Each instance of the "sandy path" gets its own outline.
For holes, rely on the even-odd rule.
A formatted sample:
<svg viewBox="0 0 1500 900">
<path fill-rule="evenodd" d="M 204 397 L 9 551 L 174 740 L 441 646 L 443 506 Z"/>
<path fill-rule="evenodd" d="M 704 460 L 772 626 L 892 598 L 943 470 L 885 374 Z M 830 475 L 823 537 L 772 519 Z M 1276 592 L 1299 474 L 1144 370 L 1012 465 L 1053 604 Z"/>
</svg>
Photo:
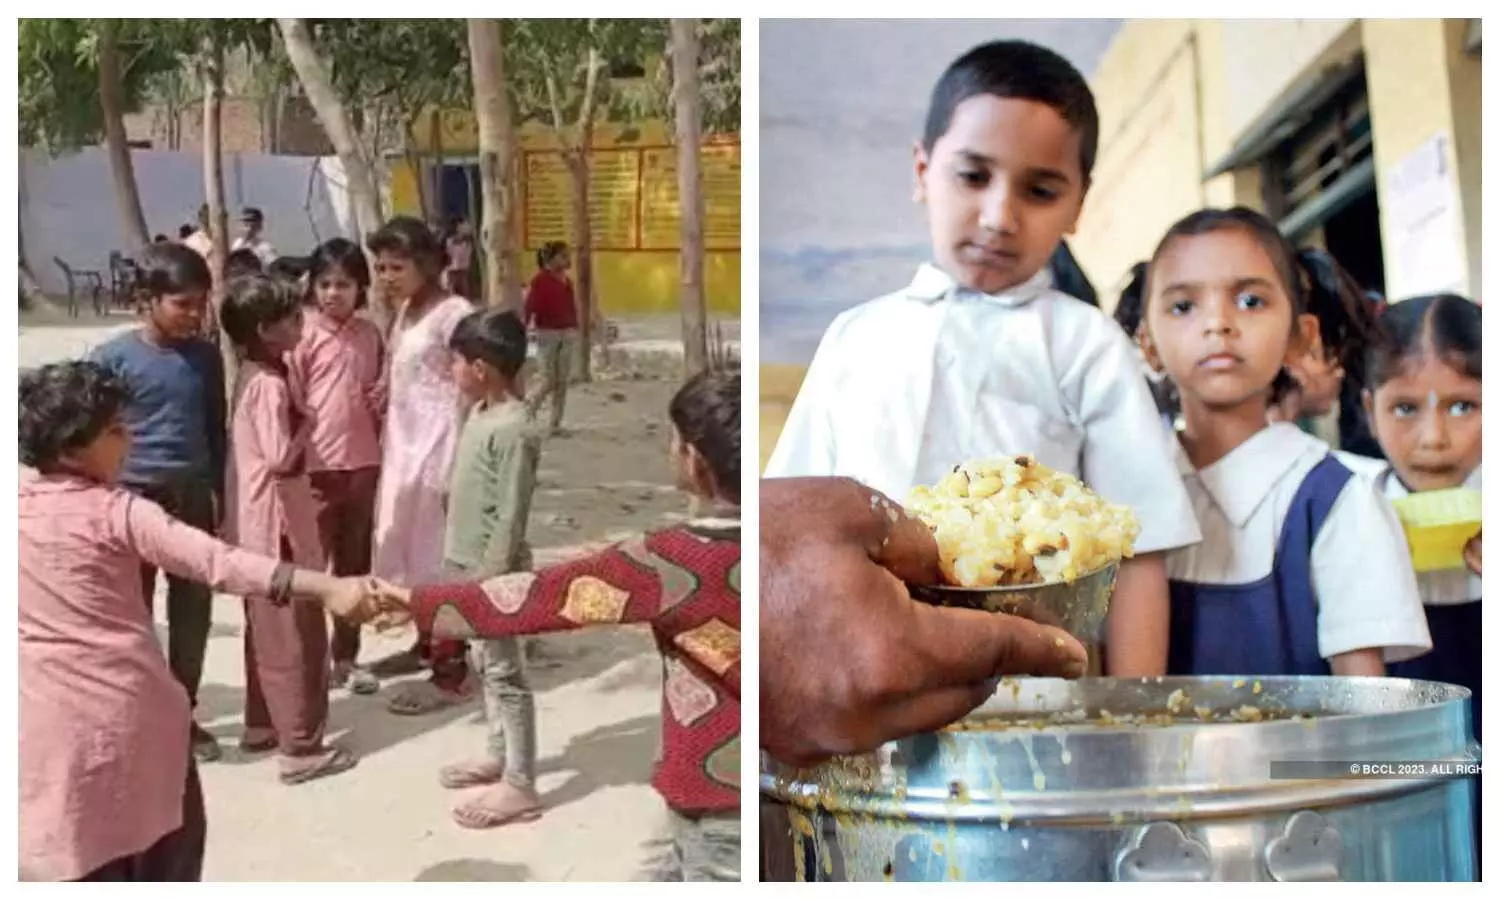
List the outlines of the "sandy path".
<svg viewBox="0 0 1500 900">
<path fill-rule="evenodd" d="M 662 806 L 647 782 L 659 739 L 660 661 L 643 629 L 598 630 L 542 639 L 543 666 L 533 670 L 539 721 L 539 787 L 550 809 L 540 820 L 485 833 L 462 830 L 447 817 L 454 797 L 435 782 L 438 766 L 482 750 L 485 730 L 476 704 L 427 718 L 409 719 L 386 714 L 381 696 L 360 698 L 335 690 L 330 727 L 362 758 L 358 767 L 344 775 L 294 788 L 279 786 L 273 758 L 244 759 L 235 748 L 244 702 L 239 601 L 219 599 L 200 701 L 201 721 L 227 744 L 223 761 L 202 768 L 210 827 L 205 877 L 214 880 L 626 880 L 651 856 Z M 531 538 L 538 548 L 605 538 L 683 513 L 687 504 L 674 490 L 665 458 L 665 406 L 674 386 L 664 380 L 599 382 L 571 392 L 567 422 L 575 434 L 546 444 L 531 525 Z M 22 326 L 19 353 L 22 367 L 80 354 L 127 323 Z M 367 638 L 364 656 L 372 659 L 406 645 L 408 636 Z"/>
</svg>

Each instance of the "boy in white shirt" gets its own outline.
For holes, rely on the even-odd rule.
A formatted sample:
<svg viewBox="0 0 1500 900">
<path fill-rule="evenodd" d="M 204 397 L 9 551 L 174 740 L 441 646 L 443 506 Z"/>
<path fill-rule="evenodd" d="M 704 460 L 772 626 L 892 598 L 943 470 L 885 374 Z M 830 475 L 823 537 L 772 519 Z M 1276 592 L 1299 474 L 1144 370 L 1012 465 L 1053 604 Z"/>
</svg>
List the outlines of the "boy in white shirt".
<svg viewBox="0 0 1500 900">
<path fill-rule="evenodd" d="M 1106 636 L 1105 670 L 1115 676 L 1163 674 L 1167 656 L 1168 588 L 1162 553 L 1198 542 L 1200 535 L 1130 339 L 1101 311 L 1052 289 L 1046 265 L 1062 238 L 1076 226 L 1097 150 L 1099 116 L 1083 76 L 1056 53 L 1024 42 L 1002 41 L 979 46 L 955 61 L 941 77 L 931 98 L 923 141 L 915 148 L 916 198 L 927 207 L 935 265 L 922 265 L 909 287 L 842 313 L 825 334 L 765 474 L 769 477 L 847 475 L 900 500 L 919 484 L 933 484 L 957 464 L 976 457 L 1029 453 L 1051 467 L 1078 475 L 1106 499 L 1133 507 L 1142 524 L 1134 557 L 1122 563 Z"/>
</svg>

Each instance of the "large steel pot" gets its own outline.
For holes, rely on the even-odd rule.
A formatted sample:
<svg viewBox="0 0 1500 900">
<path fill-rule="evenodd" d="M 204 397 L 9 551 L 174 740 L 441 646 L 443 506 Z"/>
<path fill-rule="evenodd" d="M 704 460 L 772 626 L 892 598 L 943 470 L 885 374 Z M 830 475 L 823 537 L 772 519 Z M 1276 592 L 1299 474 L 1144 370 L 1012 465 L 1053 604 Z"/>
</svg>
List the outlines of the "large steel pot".
<svg viewBox="0 0 1500 900">
<path fill-rule="evenodd" d="M 1147 881 L 1474 880 L 1476 865 L 1472 773 L 1479 749 L 1472 743 L 1468 690 L 1438 683 L 1383 678 L 1214 678 L 1005 680 L 990 701 L 955 728 L 889 743 L 875 753 L 796 771 L 762 757 L 762 878 L 773 881 L 946 880 Z M 1449 762 L 1445 773 L 1357 779 L 1334 771 L 1309 771 L 1317 762 L 1349 764 L 1374 761 Z M 1147 723 L 1119 721 L 1131 717 L 1155 717 Z"/>
</svg>

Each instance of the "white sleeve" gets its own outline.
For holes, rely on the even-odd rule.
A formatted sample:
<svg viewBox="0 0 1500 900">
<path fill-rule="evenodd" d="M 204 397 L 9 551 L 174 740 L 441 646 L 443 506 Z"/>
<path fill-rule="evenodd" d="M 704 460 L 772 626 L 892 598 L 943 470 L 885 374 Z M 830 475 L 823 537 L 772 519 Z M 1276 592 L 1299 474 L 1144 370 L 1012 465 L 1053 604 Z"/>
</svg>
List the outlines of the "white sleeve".
<svg viewBox="0 0 1500 900">
<path fill-rule="evenodd" d="M 1190 500 L 1176 466 L 1169 430 L 1164 427 L 1132 344 L 1117 325 L 1094 309 L 1068 310 L 1071 327 L 1054 328 L 1053 360 L 1059 360 L 1058 385 L 1078 418 L 1084 434 L 1080 471 L 1083 481 L 1104 498 L 1133 508 L 1141 528 L 1134 550 L 1141 554 L 1189 547 L 1202 539 Z"/>
<path fill-rule="evenodd" d="M 1312 551 L 1312 583 L 1318 602 L 1318 635 L 1320 655 L 1326 659 L 1359 649 L 1381 648 L 1388 663 L 1414 658 L 1428 652 L 1432 645 L 1406 541 L 1394 509 L 1369 478 L 1355 474 L 1337 497 L 1314 543 Z"/>
<path fill-rule="evenodd" d="M 840 342 L 845 318 L 841 315 L 826 331 L 807 371 L 764 472 L 766 478 L 775 478 L 835 475 L 837 459 L 836 440 L 831 418 L 831 405 L 836 402 L 837 362 L 841 357 Z"/>
</svg>

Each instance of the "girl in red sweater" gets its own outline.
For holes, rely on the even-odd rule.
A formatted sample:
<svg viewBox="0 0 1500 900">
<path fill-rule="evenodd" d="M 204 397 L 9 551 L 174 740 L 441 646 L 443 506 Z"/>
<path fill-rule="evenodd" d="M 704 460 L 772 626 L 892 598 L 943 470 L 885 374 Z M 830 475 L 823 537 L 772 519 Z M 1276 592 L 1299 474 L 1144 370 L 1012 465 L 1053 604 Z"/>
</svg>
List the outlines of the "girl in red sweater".
<svg viewBox="0 0 1500 900">
<path fill-rule="evenodd" d="M 552 434 L 562 434 L 561 426 L 573 356 L 577 351 L 578 318 L 572 281 L 568 278 L 569 254 L 567 244 L 551 241 L 537 252 L 538 270 L 528 286 L 525 298 L 525 325 L 536 333 L 542 384 L 527 401 L 533 416 L 548 398 L 552 400 L 549 418 Z"/>
<path fill-rule="evenodd" d="M 738 373 L 706 372 L 691 379 L 676 395 L 668 408 L 673 427 L 670 452 L 680 487 L 713 509 L 709 516 L 669 527 L 532 572 L 505 575 L 478 583 L 433 584 L 391 594 L 391 601 L 403 604 L 421 631 L 452 639 L 487 639 L 568 630 L 594 625 L 650 624 L 666 666 L 662 707 L 662 752 L 651 782 L 665 800 L 672 825 L 671 843 L 649 873 L 656 881 L 739 881 L 740 689 L 740 378 Z"/>
</svg>

